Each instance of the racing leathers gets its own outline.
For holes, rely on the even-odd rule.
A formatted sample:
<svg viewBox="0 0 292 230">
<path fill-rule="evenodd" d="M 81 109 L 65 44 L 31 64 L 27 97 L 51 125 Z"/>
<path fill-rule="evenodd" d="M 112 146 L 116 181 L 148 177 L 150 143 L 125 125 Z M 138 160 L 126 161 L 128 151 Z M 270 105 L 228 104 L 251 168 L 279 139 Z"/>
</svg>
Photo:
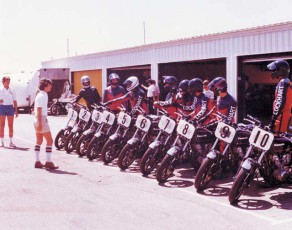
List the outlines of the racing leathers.
<svg viewBox="0 0 292 230">
<path fill-rule="evenodd" d="M 116 102 L 120 104 L 129 101 L 130 103 L 131 109 L 130 113 L 131 115 L 135 115 L 139 114 L 140 108 L 140 107 L 144 110 L 147 115 L 148 113 L 148 112 L 145 100 L 146 96 L 145 92 L 139 87 L 138 87 L 131 91 L 129 92 L 122 96 L 123 97 L 116 98 L 107 102 L 108 104 L 109 105 Z"/>
<path fill-rule="evenodd" d="M 95 104 L 100 104 L 101 98 L 97 90 L 94 86 L 88 86 L 90 87 L 82 88 L 77 96 L 73 102 L 74 103 L 78 102 L 82 97 L 85 100 L 88 110 L 92 111 L 94 109 L 91 106 Z"/>
<path fill-rule="evenodd" d="M 125 89 L 121 86 L 118 85 L 115 87 L 110 86 L 105 89 L 103 94 L 103 98 L 102 99 L 103 103 L 105 103 L 109 101 L 113 100 L 117 98 L 119 98 L 126 94 L 126 93 Z M 117 113 L 120 111 L 120 107 L 121 103 L 117 101 L 113 102 L 109 105 L 109 108 L 112 112 Z"/>
<path fill-rule="evenodd" d="M 292 106 L 292 83 L 289 78 L 284 78 L 279 82 L 276 88 L 275 95 L 275 99 L 273 105 L 273 113 L 269 127 L 271 128 L 271 130 L 282 132 L 286 132 L 288 130 L 289 122 L 292 116 L 291 112 Z"/>
<path fill-rule="evenodd" d="M 227 95 L 223 97 L 220 97 L 220 95 L 217 99 L 217 111 L 226 116 L 228 122 L 232 122 L 234 121 L 234 117 L 237 107 L 237 103 L 235 99 L 229 93 L 228 92 Z"/>
</svg>

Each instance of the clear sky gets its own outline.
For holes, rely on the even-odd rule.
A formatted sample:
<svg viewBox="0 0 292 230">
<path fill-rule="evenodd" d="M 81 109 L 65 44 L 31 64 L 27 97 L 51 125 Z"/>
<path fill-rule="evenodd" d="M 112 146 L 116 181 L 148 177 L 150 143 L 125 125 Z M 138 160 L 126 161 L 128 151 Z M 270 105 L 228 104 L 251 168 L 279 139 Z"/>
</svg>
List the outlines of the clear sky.
<svg viewBox="0 0 292 230">
<path fill-rule="evenodd" d="M 36 0 L 0 0 L 0 72 L 10 72 L 19 71 L 23 69 L 28 70 L 40 68 L 41 61 L 67 57 L 67 38 L 69 38 L 69 44 L 70 56 L 97 52 L 135 46 L 144 44 L 143 21 L 146 26 L 146 43 L 152 43 L 213 33 L 246 28 L 283 22 L 292 21 L 292 0 L 168 0 Z"/>
</svg>

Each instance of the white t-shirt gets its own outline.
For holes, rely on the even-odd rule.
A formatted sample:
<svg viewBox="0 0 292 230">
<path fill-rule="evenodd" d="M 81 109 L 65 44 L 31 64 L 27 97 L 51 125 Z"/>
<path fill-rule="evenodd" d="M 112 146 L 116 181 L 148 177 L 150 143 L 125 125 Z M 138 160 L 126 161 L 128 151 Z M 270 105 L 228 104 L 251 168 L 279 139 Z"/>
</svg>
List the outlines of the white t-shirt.
<svg viewBox="0 0 292 230">
<path fill-rule="evenodd" d="M 36 95 L 35 99 L 35 103 L 34 108 L 35 116 L 37 116 L 37 108 L 41 107 L 42 109 L 42 116 L 47 116 L 48 114 L 47 110 L 48 100 L 48 94 L 44 91 L 38 91 L 40 92 Z"/>
<path fill-rule="evenodd" d="M 0 86 L 0 100 L 4 99 L 3 100 L 2 106 L 3 105 L 11 105 L 15 104 L 12 102 L 16 100 L 16 96 L 14 90 L 13 90 L 10 88 L 6 89 L 3 85 L 1 88 Z"/>
<path fill-rule="evenodd" d="M 205 94 L 205 96 L 211 99 L 214 99 L 214 93 L 210 90 L 205 91 L 205 89 L 203 93 Z"/>
<path fill-rule="evenodd" d="M 157 94 L 156 93 L 155 85 L 150 85 L 148 88 L 147 93 L 147 97 L 153 97 Z"/>
</svg>

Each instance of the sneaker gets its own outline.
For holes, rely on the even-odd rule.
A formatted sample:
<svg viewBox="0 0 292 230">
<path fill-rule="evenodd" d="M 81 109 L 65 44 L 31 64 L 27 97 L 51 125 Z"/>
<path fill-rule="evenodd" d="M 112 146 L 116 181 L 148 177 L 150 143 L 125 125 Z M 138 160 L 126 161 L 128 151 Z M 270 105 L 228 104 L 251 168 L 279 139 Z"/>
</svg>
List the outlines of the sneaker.
<svg viewBox="0 0 292 230">
<path fill-rule="evenodd" d="M 10 142 L 10 143 L 9 147 L 14 148 L 17 146 L 12 143 L 14 142 Z"/>
<path fill-rule="evenodd" d="M 58 169 L 59 167 L 54 165 L 54 163 L 52 162 L 46 162 L 44 166 L 46 169 Z"/>
<path fill-rule="evenodd" d="M 38 162 L 35 162 L 35 166 L 33 167 L 38 168 L 43 168 L 44 166 L 40 161 L 36 161 Z"/>
</svg>

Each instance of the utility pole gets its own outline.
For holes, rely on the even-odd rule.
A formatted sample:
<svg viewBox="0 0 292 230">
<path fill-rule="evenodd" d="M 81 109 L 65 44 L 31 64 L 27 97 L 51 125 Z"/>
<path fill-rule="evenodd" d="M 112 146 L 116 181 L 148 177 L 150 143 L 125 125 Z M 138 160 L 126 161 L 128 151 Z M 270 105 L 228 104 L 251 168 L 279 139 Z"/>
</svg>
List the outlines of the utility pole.
<svg viewBox="0 0 292 230">
<path fill-rule="evenodd" d="M 67 57 L 69 57 L 69 38 L 67 38 Z"/>
<path fill-rule="evenodd" d="M 143 26 L 144 36 L 144 46 L 146 43 L 146 37 L 145 26 L 145 22 L 143 22 Z"/>
</svg>

